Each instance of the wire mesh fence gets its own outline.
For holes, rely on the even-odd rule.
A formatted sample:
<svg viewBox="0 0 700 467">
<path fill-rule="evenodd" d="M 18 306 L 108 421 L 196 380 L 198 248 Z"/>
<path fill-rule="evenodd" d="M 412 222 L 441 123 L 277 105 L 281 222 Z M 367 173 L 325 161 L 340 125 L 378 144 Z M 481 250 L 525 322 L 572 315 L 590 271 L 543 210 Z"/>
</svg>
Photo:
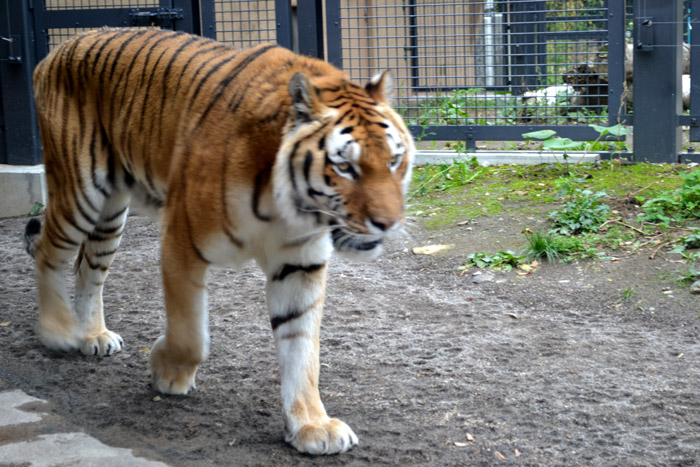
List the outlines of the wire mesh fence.
<svg viewBox="0 0 700 467">
<path fill-rule="evenodd" d="M 369 3 L 350 0 L 341 0 L 343 67 L 355 79 L 366 79 L 384 67 L 394 72 L 397 95 L 396 107 L 412 125 L 497 125 L 522 123 L 563 124 L 607 121 L 608 96 L 607 11 L 605 0 L 532 1 L 460 0 L 425 1 L 409 0 Z"/>
<path fill-rule="evenodd" d="M 216 39 L 229 44 L 237 48 L 247 48 L 263 42 L 276 42 L 275 0 L 214 0 L 214 7 L 216 22 Z"/>
</svg>

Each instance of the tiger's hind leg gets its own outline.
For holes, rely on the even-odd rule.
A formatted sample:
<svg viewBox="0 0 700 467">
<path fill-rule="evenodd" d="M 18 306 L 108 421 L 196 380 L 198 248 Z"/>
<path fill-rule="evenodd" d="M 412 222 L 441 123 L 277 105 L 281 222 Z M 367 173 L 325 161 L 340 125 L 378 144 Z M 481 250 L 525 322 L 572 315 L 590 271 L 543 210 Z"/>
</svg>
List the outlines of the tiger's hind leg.
<svg viewBox="0 0 700 467">
<path fill-rule="evenodd" d="M 123 341 L 119 335 L 107 329 L 104 318 L 102 292 L 109 268 L 118 248 L 128 212 L 129 195 L 112 194 L 105 202 L 95 227 L 82 245 L 75 264 L 76 274 L 74 309 L 80 326 L 80 351 L 86 355 L 110 355 L 122 349 Z"/>
<path fill-rule="evenodd" d="M 41 342 L 50 349 L 60 351 L 67 351 L 76 350 L 79 346 L 79 327 L 77 318 L 69 303 L 64 272 L 80 243 L 72 239 L 61 229 L 58 216 L 49 204 L 43 224 L 36 218 L 30 219 L 26 227 L 24 238 L 27 251 L 36 260 L 36 270 L 39 299 L 38 331 Z"/>
</svg>

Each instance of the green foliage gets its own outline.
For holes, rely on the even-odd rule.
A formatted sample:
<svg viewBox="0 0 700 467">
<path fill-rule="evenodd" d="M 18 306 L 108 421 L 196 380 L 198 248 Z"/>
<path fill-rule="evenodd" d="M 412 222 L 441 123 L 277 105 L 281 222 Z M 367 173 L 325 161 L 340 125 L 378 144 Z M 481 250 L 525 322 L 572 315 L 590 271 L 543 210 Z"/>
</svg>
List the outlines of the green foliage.
<svg viewBox="0 0 700 467">
<path fill-rule="evenodd" d="M 547 232 L 538 232 L 524 231 L 527 243 L 522 252 L 524 257 L 528 261 L 539 259 L 544 259 L 551 262 L 556 261 L 567 262 L 573 260 L 595 257 L 601 256 L 599 251 L 588 243 L 586 238 L 571 236 L 567 236 L 559 235 L 551 231 Z"/>
<path fill-rule="evenodd" d="M 408 195 L 409 199 L 423 196 L 429 193 L 440 192 L 461 187 L 470 183 L 486 170 L 480 167 L 474 156 L 471 160 L 459 160 L 455 161 L 451 164 L 446 164 L 427 166 L 425 170 L 417 171 L 413 182 L 418 184 Z"/>
<path fill-rule="evenodd" d="M 627 149 L 626 143 L 619 139 L 625 136 L 631 134 L 631 130 L 619 124 L 608 127 L 592 124 L 588 125 L 600 134 L 596 140 L 587 142 L 579 142 L 566 138 L 556 136 L 556 132 L 552 130 L 542 130 L 521 134 L 526 140 L 535 139 L 542 141 L 542 149 L 553 151 L 560 151 L 566 153 L 568 151 L 608 151 L 619 152 Z M 608 135 L 613 135 L 618 137 L 618 141 L 601 141 L 601 139 Z"/>
<path fill-rule="evenodd" d="M 525 257 L 510 250 L 506 251 L 500 251 L 494 254 L 487 254 L 483 252 L 476 252 L 468 255 L 468 261 L 458 269 L 463 270 L 473 267 L 484 268 L 490 268 L 498 270 L 509 271 L 514 267 L 516 267 L 524 261 Z"/>
<path fill-rule="evenodd" d="M 26 217 L 30 217 L 35 216 L 39 214 L 43 211 L 44 207 L 44 205 L 43 204 L 39 202 L 35 202 L 32 208 L 25 216 Z"/>
<path fill-rule="evenodd" d="M 577 235 L 582 233 L 598 231 L 599 227 L 607 218 L 610 212 L 610 207 L 600 201 L 608 195 L 603 191 L 593 193 L 589 190 L 585 190 L 575 189 L 577 195 L 565 203 L 562 209 L 557 211 L 551 211 L 548 216 L 553 223 L 552 232 L 567 236 Z"/>
<path fill-rule="evenodd" d="M 656 223 L 663 227 L 668 227 L 674 222 L 681 222 L 687 219 L 700 218 L 700 168 L 696 170 L 680 174 L 683 183 L 681 187 L 672 191 L 666 191 L 653 198 L 646 201 L 642 206 L 644 212 L 641 216 L 641 220 L 647 222 Z"/>
</svg>

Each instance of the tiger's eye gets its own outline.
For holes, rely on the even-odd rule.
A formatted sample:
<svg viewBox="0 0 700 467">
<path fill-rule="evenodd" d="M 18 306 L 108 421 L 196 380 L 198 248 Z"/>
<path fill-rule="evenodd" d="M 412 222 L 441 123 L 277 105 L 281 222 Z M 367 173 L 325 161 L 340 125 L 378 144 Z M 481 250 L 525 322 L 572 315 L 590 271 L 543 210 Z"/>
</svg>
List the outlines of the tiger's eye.
<svg viewBox="0 0 700 467">
<path fill-rule="evenodd" d="M 347 162 L 340 162 L 336 164 L 336 167 L 341 171 L 346 172 L 350 170 L 350 164 Z"/>
</svg>

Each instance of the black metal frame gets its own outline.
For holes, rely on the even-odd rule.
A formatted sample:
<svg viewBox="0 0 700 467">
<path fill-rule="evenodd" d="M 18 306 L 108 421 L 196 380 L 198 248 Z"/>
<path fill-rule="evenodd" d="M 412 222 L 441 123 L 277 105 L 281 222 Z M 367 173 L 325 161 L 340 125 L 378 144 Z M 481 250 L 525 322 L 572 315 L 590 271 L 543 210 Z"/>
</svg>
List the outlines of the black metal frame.
<svg viewBox="0 0 700 467">
<path fill-rule="evenodd" d="M 636 119 L 627 114 L 620 101 L 625 81 L 625 58 L 626 2 L 608 1 L 605 20 L 608 25 L 608 123 L 634 124 L 636 159 L 656 162 L 676 162 L 680 157 L 680 125 L 690 126 L 690 141 L 700 141 L 700 40 L 700 34 L 691 34 L 691 75 L 698 77 L 691 89 L 690 115 L 681 115 L 680 55 L 684 22 L 682 4 L 665 0 L 634 0 L 634 36 L 640 46 L 635 49 L 634 106 L 637 110 Z M 47 30 L 54 28 L 87 28 L 108 25 L 114 26 L 135 25 L 157 20 L 166 21 L 162 25 L 216 38 L 216 18 L 212 3 L 196 0 L 160 0 L 160 7 L 151 9 L 45 10 L 43 0 L 0 0 L 0 146 L 0 162 L 18 165 L 35 164 L 41 162 L 39 137 L 35 122 L 31 86 L 31 74 L 35 65 L 48 51 Z M 301 53 L 324 58 L 338 66 L 342 65 L 341 7 L 338 1 L 305 0 L 293 11 L 288 0 L 275 0 L 275 12 L 278 43 Z M 476 141 L 519 141 L 525 132 L 552 128 L 558 135 L 580 141 L 597 139 L 598 133 L 584 125 L 456 125 L 448 126 L 410 127 L 415 135 L 433 140 L 464 141 L 468 150 L 476 150 Z M 516 70 L 526 84 L 537 87 L 537 68 L 546 53 L 545 46 L 527 35 L 541 34 L 525 19 L 544 14 L 536 5 L 545 5 L 544 1 L 512 0 L 511 5 L 518 13 L 511 17 L 511 30 L 523 33 L 513 35 L 515 47 L 522 49 L 515 61 Z M 690 21 L 697 24 L 700 13 L 700 0 L 684 0 L 691 12 Z M 699 160 L 698 155 L 684 154 L 682 160 Z M 406 0 L 408 9 L 417 3 L 412 0 Z M 551 35 L 563 34 L 569 37 L 574 33 L 564 32 Z M 299 28 L 294 29 L 295 14 Z"/>
</svg>

